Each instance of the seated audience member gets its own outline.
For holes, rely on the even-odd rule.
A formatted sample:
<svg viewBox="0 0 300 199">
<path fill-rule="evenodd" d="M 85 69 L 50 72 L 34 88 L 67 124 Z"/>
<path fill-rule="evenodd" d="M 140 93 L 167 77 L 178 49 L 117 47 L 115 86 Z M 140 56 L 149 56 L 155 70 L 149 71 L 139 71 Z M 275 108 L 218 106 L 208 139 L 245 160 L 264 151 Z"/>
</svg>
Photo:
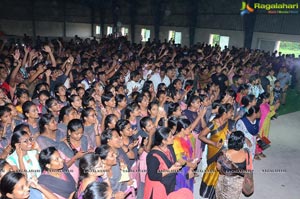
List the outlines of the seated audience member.
<svg viewBox="0 0 300 199">
<path fill-rule="evenodd" d="M 64 163 L 63 159 L 61 158 L 59 152 L 54 148 L 56 147 L 48 147 L 41 151 L 39 155 L 39 162 L 41 167 L 42 173 L 42 174 L 38 179 L 39 184 L 43 185 L 45 187 L 50 191 L 55 194 L 58 198 L 63 199 L 68 199 L 76 187 L 76 184 L 67 167 Z"/>
</svg>

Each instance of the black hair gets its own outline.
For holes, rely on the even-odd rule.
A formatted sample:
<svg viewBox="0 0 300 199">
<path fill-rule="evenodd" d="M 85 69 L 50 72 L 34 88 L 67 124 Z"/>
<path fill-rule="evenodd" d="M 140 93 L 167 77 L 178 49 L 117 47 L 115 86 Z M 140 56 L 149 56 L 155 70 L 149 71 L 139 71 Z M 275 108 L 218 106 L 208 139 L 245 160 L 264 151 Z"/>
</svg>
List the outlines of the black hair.
<svg viewBox="0 0 300 199">
<path fill-rule="evenodd" d="M 45 82 L 40 82 L 42 83 L 38 83 L 35 87 L 35 88 L 33 92 L 32 99 L 37 98 L 35 97 L 39 96 L 40 92 L 45 91 L 43 90 L 41 91 L 40 89 L 44 86 L 48 87 L 49 89 L 49 85 Z"/>
<path fill-rule="evenodd" d="M 157 87 L 157 91 L 164 91 L 166 90 L 162 88 L 166 88 L 166 84 L 164 83 L 159 83 Z"/>
<path fill-rule="evenodd" d="M 11 111 L 11 109 L 9 107 L 5 106 L 0 106 L 0 117 L 2 117 L 6 112 L 10 113 Z"/>
<path fill-rule="evenodd" d="M 155 105 L 159 106 L 159 105 L 158 101 L 154 100 L 155 101 L 151 101 L 148 105 L 148 111 L 150 111 L 153 107 Z"/>
<path fill-rule="evenodd" d="M 172 84 L 167 88 L 167 95 L 166 93 L 167 96 L 172 98 L 173 100 L 174 98 L 179 91 L 177 90 L 176 89 Z"/>
<path fill-rule="evenodd" d="M 83 108 L 85 108 L 89 107 L 89 103 L 92 101 L 96 102 L 95 101 L 95 99 L 91 96 L 83 96 L 82 103 Z"/>
<path fill-rule="evenodd" d="M 25 178 L 26 179 L 24 174 L 16 172 L 11 172 L 13 171 L 6 173 L 2 178 L 0 184 L 0 189 L 2 197 L 0 198 L 4 199 L 9 198 L 5 195 L 9 194 L 12 194 L 14 190 L 16 184 L 23 178 Z"/>
<path fill-rule="evenodd" d="M 80 96 L 76 94 L 72 94 L 68 99 L 70 105 L 72 105 L 72 104 L 75 100 L 76 97 L 79 97 L 80 99 Z"/>
<path fill-rule="evenodd" d="M 48 97 L 49 98 L 51 96 L 49 91 L 47 90 L 43 90 L 38 93 L 38 98 L 40 98 L 40 96 L 44 95 Z"/>
<path fill-rule="evenodd" d="M 64 87 L 65 88 L 64 84 L 59 84 L 55 86 L 54 89 L 54 93 L 57 99 L 60 100 L 60 96 L 58 95 L 59 91 L 60 86 L 61 87 Z M 67 94 L 67 93 L 66 92 L 66 94 Z"/>
<path fill-rule="evenodd" d="M 140 123 L 140 125 L 141 129 L 146 128 L 147 125 L 149 121 L 153 121 L 152 120 L 149 116 L 148 116 L 141 118 Z"/>
<path fill-rule="evenodd" d="M 238 78 L 242 78 L 241 77 L 240 75 L 234 75 L 232 79 L 234 84 L 235 83 L 240 79 Z"/>
<path fill-rule="evenodd" d="M 17 88 L 16 90 L 16 94 L 15 94 L 17 98 L 20 98 L 23 94 L 27 94 L 29 98 L 29 94 L 28 90 L 20 88 Z"/>
<path fill-rule="evenodd" d="M 215 109 L 221 105 L 221 102 L 219 100 L 215 100 L 212 104 L 212 109 Z"/>
<path fill-rule="evenodd" d="M 37 106 L 31 101 L 27 101 L 22 105 L 22 109 L 23 113 L 25 119 L 29 119 L 28 118 L 26 115 L 26 113 L 29 113 L 29 109 L 33 106 Z"/>
<path fill-rule="evenodd" d="M 104 122 L 104 129 L 110 128 L 109 127 L 109 125 L 115 117 L 116 118 L 118 117 L 114 114 L 110 114 L 106 116 Z"/>
<path fill-rule="evenodd" d="M 47 109 L 50 114 L 51 112 L 51 110 L 50 110 L 54 103 L 57 102 L 58 103 L 57 99 L 56 99 L 52 97 L 50 97 L 50 98 L 46 100 L 45 104 Z"/>
<path fill-rule="evenodd" d="M 142 89 L 143 93 L 145 91 L 149 91 L 151 85 L 153 85 L 153 82 L 150 80 L 148 80 L 144 82 Z"/>
<path fill-rule="evenodd" d="M 104 130 L 101 134 L 101 145 L 109 144 L 108 143 L 108 141 L 112 139 L 112 133 L 113 131 L 118 132 L 116 133 L 120 136 L 119 132 L 115 129 L 108 129 Z"/>
<path fill-rule="evenodd" d="M 176 133 L 178 133 L 183 129 L 185 129 L 189 127 L 191 123 L 188 119 L 184 118 L 180 118 L 179 120 L 178 118 L 177 124 Z"/>
<path fill-rule="evenodd" d="M 49 123 L 54 116 L 52 114 L 46 113 L 48 114 L 43 114 L 40 119 L 39 122 L 39 126 L 40 132 L 41 134 L 45 132 L 46 128 L 45 125 L 49 124 Z"/>
<path fill-rule="evenodd" d="M 98 147 L 95 149 L 95 153 L 98 154 L 101 159 L 104 160 L 106 159 L 108 154 L 111 149 L 111 147 L 109 145 L 105 144 L 103 145 L 102 145 Z"/>
<path fill-rule="evenodd" d="M 19 143 L 20 143 L 20 138 L 25 135 L 30 135 L 25 131 L 18 131 L 14 132 L 11 138 L 11 143 L 12 151 L 15 151 L 16 149 L 16 144 Z"/>
<path fill-rule="evenodd" d="M 41 151 L 39 155 L 39 163 L 42 171 L 48 171 L 48 168 L 45 166 L 48 164 L 50 164 L 51 160 L 51 156 L 58 150 L 54 147 L 52 146 L 47 148 L 46 148 Z"/>
<path fill-rule="evenodd" d="M 116 129 L 120 135 L 121 132 L 121 130 L 122 132 L 129 123 L 130 125 L 130 122 L 129 121 L 124 119 L 121 119 L 117 121 L 116 125 Z"/>
<path fill-rule="evenodd" d="M 235 131 L 231 133 L 228 140 L 228 149 L 238 150 L 242 149 L 244 145 L 245 139 L 244 133 L 241 131 Z"/>
<path fill-rule="evenodd" d="M 264 99 L 266 99 L 270 98 L 270 94 L 266 92 L 262 93 L 261 93 L 258 98 L 257 102 L 257 106 L 260 106 L 263 102 Z"/>
<path fill-rule="evenodd" d="M 97 181 L 89 184 L 86 188 L 83 195 L 83 199 L 107 199 L 108 197 L 108 191 L 109 187 L 107 183 L 105 182 L 97 182 Z"/>
<path fill-rule="evenodd" d="M 258 113 L 259 111 L 259 107 L 256 106 L 252 106 L 252 108 L 251 106 L 245 114 L 245 116 L 250 117 L 255 113 Z"/>
<path fill-rule="evenodd" d="M 186 80 L 184 87 L 185 91 L 188 87 L 193 87 L 194 83 L 194 80 Z"/>
<path fill-rule="evenodd" d="M 257 75 L 252 75 L 251 77 L 250 75 L 249 82 L 252 83 L 260 77 Z"/>
<path fill-rule="evenodd" d="M 83 109 L 81 113 L 81 118 L 84 123 L 85 123 L 86 120 L 85 119 L 86 116 L 87 118 L 91 111 L 94 111 L 94 109 L 90 107 L 86 107 L 88 108 Z"/>
<path fill-rule="evenodd" d="M 174 87 L 175 89 L 175 85 L 179 82 L 183 83 L 182 82 L 180 78 L 179 80 L 178 78 L 174 80 L 172 84 Z"/>
<path fill-rule="evenodd" d="M 77 94 L 80 90 L 83 90 L 85 95 L 85 90 L 83 87 L 77 87 L 76 90 Z"/>
<path fill-rule="evenodd" d="M 160 146 L 162 144 L 163 140 L 166 140 L 168 138 L 171 131 L 171 129 L 167 127 L 160 127 L 160 128 L 156 130 L 154 138 L 154 146 Z"/>
<path fill-rule="evenodd" d="M 112 84 L 109 84 L 105 86 L 104 90 L 104 94 L 108 94 L 109 93 L 113 94 L 111 90 L 112 88 L 116 89 L 115 88 Z"/>
<path fill-rule="evenodd" d="M 218 114 L 216 115 L 215 119 L 219 118 L 225 113 L 227 113 L 234 108 L 233 107 L 231 104 L 227 103 L 225 104 L 220 104 L 220 106 L 218 110 Z"/>
<path fill-rule="evenodd" d="M 240 85 L 237 92 L 239 93 L 244 90 L 247 90 L 249 87 L 249 85 L 245 84 L 241 84 L 243 85 Z"/>
<path fill-rule="evenodd" d="M 190 107 L 192 103 L 198 100 L 201 101 L 199 96 L 195 95 L 191 95 L 193 96 L 190 96 L 187 102 L 187 106 Z"/>
<path fill-rule="evenodd" d="M 130 80 L 134 80 L 132 79 L 134 78 L 139 75 L 140 75 L 139 71 L 137 70 L 133 71 L 130 73 Z"/>
<path fill-rule="evenodd" d="M 80 157 L 79 164 L 79 180 L 78 185 L 80 185 L 80 183 L 84 178 L 88 177 L 89 173 L 89 172 L 93 171 L 95 166 L 98 164 L 99 160 L 99 155 L 94 153 L 86 153 L 81 159 Z"/>
<path fill-rule="evenodd" d="M 10 164 L 4 159 L 0 159 L 0 171 L 2 172 L 3 171 L 5 166 Z M 2 177 L 3 176 L 0 176 L 0 180 Z"/>
<path fill-rule="evenodd" d="M 177 111 L 178 108 L 180 108 L 180 104 L 178 103 L 170 103 L 168 108 L 168 112 L 167 116 L 170 117 L 173 113 Z"/>
<path fill-rule="evenodd" d="M 67 97 L 69 101 L 70 104 L 70 102 L 69 98 L 73 95 L 74 95 L 73 93 L 71 96 L 72 91 L 74 91 L 75 90 L 76 92 L 76 88 L 72 87 L 71 87 L 67 89 L 66 92 Z M 75 96 L 76 96 L 77 95 L 75 95 Z"/>
<path fill-rule="evenodd" d="M 64 116 L 69 114 L 72 110 L 76 110 L 71 106 L 65 106 L 60 110 L 59 117 L 59 122 L 62 122 L 64 118 Z"/>
<path fill-rule="evenodd" d="M 118 105 L 122 100 L 126 99 L 126 96 L 122 94 L 117 94 L 115 98 L 116 100 L 116 106 L 118 106 Z"/>
<path fill-rule="evenodd" d="M 166 94 L 166 91 L 164 90 L 158 90 L 156 96 L 157 99 L 159 99 L 161 95 Z"/>
<path fill-rule="evenodd" d="M 137 108 L 139 108 L 139 105 L 135 102 L 131 102 L 133 103 L 128 104 L 126 108 L 125 109 L 125 118 L 128 119 L 129 119 L 132 112 Z"/>
<path fill-rule="evenodd" d="M 29 130 L 29 124 L 25 123 L 20 123 L 22 124 L 18 124 L 17 127 L 16 125 L 13 131 L 13 133 L 17 131 L 24 131 L 25 128 L 28 128 Z"/>
<path fill-rule="evenodd" d="M 236 98 L 236 92 L 232 89 L 227 89 L 225 92 L 225 94 L 227 94 L 234 99 Z M 222 97 L 221 96 L 221 98 L 222 98 Z"/>
<path fill-rule="evenodd" d="M 177 131 L 177 126 L 178 118 L 177 118 L 173 116 L 171 117 L 169 117 L 168 122 L 168 128 L 173 129 L 175 126 Z"/>
<path fill-rule="evenodd" d="M 138 104 L 141 103 L 143 99 L 145 96 L 141 93 L 135 98 L 135 102 Z"/>
<path fill-rule="evenodd" d="M 256 99 L 255 96 L 256 95 L 250 94 L 249 95 L 243 96 L 241 100 L 241 104 L 246 107 L 251 103 L 249 102 L 251 102 Z"/>
<path fill-rule="evenodd" d="M 107 102 L 113 98 L 114 98 L 114 95 L 110 92 L 106 93 L 101 96 L 101 101 L 104 107 L 106 107 L 106 102 Z"/>
<path fill-rule="evenodd" d="M 76 131 L 81 128 L 84 129 L 84 126 L 81 120 L 79 119 L 74 119 L 70 121 L 69 122 L 67 126 L 67 130 L 66 139 L 73 152 L 74 156 L 75 155 L 79 152 L 78 151 L 76 148 L 75 149 L 71 143 L 70 139 L 69 130 L 71 133 Z"/>
<path fill-rule="evenodd" d="M 150 100 L 152 97 L 152 96 L 149 90 L 145 90 L 144 92 L 143 90 L 141 94 L 144 96 L 148 97 L 146 94 L 150 95 L 149 96 L 149 102 Z"/>
</svg>

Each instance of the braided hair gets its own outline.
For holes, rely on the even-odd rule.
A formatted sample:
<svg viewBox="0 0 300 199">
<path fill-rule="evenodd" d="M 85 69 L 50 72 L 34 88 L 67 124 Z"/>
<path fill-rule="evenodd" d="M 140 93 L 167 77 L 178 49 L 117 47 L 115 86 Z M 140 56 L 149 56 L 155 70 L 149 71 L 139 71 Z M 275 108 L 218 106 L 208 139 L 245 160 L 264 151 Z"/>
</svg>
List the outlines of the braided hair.
<svg viewBox="0 0 300 199">
<path fill-rule="evenodd" d="M 83 129 L 84 127 L 82 121 L 79 119 L 74 119 L 70 121 L 67 126 L 67 133 L 66 138 L 67 142 L 74 154 L 75 156 L 78 152 L 79 151 L 75 148 L 73 146 L 70 139 L 70 133 L 74 132 L 81 128 Z"/>
</svg>

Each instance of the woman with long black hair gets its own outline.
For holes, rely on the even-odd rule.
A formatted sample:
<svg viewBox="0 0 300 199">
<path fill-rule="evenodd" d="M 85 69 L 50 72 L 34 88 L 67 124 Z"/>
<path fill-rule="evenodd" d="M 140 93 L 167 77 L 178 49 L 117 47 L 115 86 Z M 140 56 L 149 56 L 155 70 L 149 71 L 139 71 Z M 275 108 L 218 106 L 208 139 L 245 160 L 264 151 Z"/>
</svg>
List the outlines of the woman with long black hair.
<svg viewBox="0 0 300 199">
<path fill-rule="evenodd" d="M 207 144 L 208 144 L 207 163 L 208 165 L 206 170 L 203 175 L 201 184 L 200 189 L 200 196 L 206 198 L 212 199 L 215 198 L 215 189 L 219 175 L 216 167 L 217 163 L 217 159 L 221 153 L 222 149 L 225 148 L 224 144 L 226 141 L 229 130 L 228 129 L 228 119 L 233 118 L 233 106 L 229 104 L 220 105 L 218 111 L 218 115 L 214 119 L 211 124 L 208 124 L 206 128 L 201 131 L 199 135 L 199 139 Z M 208 140 L 207 136 L 210 132 L 211 136 Z"/>
</svg>

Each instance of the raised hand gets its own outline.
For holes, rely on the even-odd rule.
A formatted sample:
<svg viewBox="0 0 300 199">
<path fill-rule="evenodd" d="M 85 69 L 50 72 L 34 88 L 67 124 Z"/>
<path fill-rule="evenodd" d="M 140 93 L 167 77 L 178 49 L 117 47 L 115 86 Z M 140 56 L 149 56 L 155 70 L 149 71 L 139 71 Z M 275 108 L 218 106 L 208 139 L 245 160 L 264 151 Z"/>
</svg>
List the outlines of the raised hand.
<svg viewBox="0 0 300 199">
<path fill-rule="evenodd" d="M 16 147 L 16 152 L 19 158 L 23 158 L 24 154 L 25 155 L 22 150 L 19 142 L 18 144 L 17 142 Z"/>
<path fill-rule="evenodd" d="M 14 53 L 12 55 L 14 59 L 14 60 L 18 61 L 20 57 L 20 53 L 19 49 L 16 49 Z"/>
<path fill-rule="evenodd" d="M 201 106 L 198 111 L 198 116 L 203 118 L 205 115 L 207 111 L 207 107 L 203 107 Z"/>
<path fill-rule="evenodd" d="M 223 145 L 223 143 L 221 142 L 215 142 L 214 145 L 216 148 L 221 148 Z"/>
<path fill-rule="evenodd" d="M 70 56 L 67 61 L 72 64 L 74 63 L 74 57 L 72 56 Z"/>
<path fill-rule="evenodd" d="M 30 48 L 24 45 L 24 50 L 25 54 L 28 54 L 30 52 Z"/>
<path fill-rule="evenodd" d="M 50 77 L 51 75 L 51 70 L 49 68 L 48 71 L 47 69 L 45 73 L 46 77 Z"/>
<path fill-rule="evenodd" d="M 40 185 L 38 184 L 38 180 L 35 176 L 31 178 L 30 177 L 29 183 L 30 187 L 34 188 L 35 189 L 40 189 Z"/>
<path fill-rule="evenodd" d="M 58 40 L 56 40 L 60 47 L 62 47 L 63 46 L 61 42 Z"/>
<path fill-rule="evenodd" d="M 45 45 L 43 49 L 43 51 L 48 52 L 46 53 L 51 53 L 52 51 L 50 47 L 51 46 Z"/>
<path fill-rule="evenodd" d="M 38 56 L 38 54 L 36 50 L 34 49 L 32 49 L 29 54 L 29 56 L 33 59 Z"/>
</svg>

